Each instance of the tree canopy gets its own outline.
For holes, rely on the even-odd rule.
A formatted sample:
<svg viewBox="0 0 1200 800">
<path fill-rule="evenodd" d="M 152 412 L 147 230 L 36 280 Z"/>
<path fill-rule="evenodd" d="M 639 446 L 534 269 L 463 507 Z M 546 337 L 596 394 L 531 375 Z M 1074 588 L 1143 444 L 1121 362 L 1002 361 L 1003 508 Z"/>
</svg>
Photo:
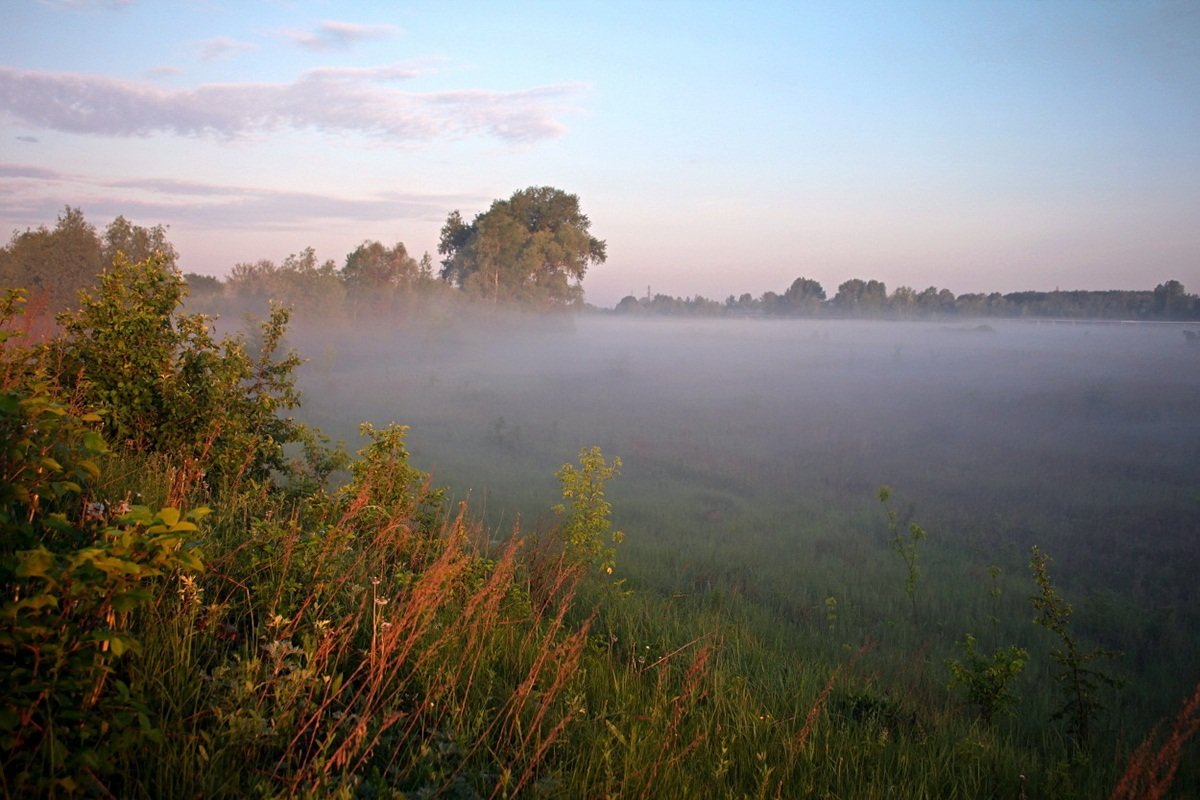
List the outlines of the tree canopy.
<svg viewBox="0 0 1200 800">
<path fill-rule="evenodd" d="M 583 294 L 581 282 L 589 266 L 606 260 L 606 243 L 589 234 L 590 220 L 581 212 L 578 196 L 550 187 L 532 187 L 515 192 L 508 200 L 496 200 L 487 212 L 479 214 L 468 226 L 457 210 L 451 213 L 442 229 L 438 251 L 443 255 L 441 277 L 469 293 L 493 301 L 517 301 L 540 305 L 566 305 L 581 302 Z"/>
<path fill-rule="evenodd" d="M 59 216 L 53 230 L 43 226 L 14 234 L 6 247 L 0 248 L 0 281 L 6 286 L 26 287 L 53 312 L 73 306 L 79 290 L 95 286 L 105 264 L 105 254 L 95 228 L 85 220 L 81 210 L 67 206 Z M 121 242 L 119 231 L 103 245 L 112 245 Z"/>
<path fill-rule="evenodd" d="M 614 309 L 614 313 L 627 314 L 835 317 L 864 317 L 898 319 L 925 318 L 1036 318 L 1200 321 L 1200 296 L 1189 294 L 1179 280 L 1167 280 L 1152 290 L 1083 290 L 1042 292 L 1038 291 L 955 294 L 948 289 L 931 286 L 920 291 L 903 284 L 889 294 L 881 281 L 854 278 L 841 283 L 834 298 L 826 299 L 823 287 L 815 280 L 799 276 L 784 293 L 768 291 L 757 297 L 748 293 L 729 295 L 722 304 L 700 296 L 681 298 L 665 295 L 625 296 Z"/>
</svg>

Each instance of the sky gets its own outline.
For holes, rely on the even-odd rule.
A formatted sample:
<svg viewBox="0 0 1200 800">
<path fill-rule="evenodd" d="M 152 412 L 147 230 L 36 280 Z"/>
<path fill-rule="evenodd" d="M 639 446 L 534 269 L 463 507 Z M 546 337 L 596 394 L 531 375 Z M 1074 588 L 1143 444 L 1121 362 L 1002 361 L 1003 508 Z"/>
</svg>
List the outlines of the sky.
<svg viewBox="0 0 1200 800">
<path fill-rule="evenodd" d="M 850 277 L 965 292 L 1071 289 L 1147 289 L 1172 278 L 1200 292 L 1200 3 L 1150 0 L 924 0 L 909 2 L 446 2 L 227 2 L 219 0 L 6 0 L 0 32 L 0 235 L 53 223 L 66 204 L 77 207 L 99 228 L 120 214 L 141 225 L 165 224 L 185 271 L 222 276 L 236 263 L 282 258 L 308 247 L 339 263 L 364 239 L 436 255 L 439 229 L 454 209 L 468 219 L 526 186 L 552 186 L 578 196 L 594 235 L 607 241 L 608 262 L 591 267 L 584 284 L 589 302 L 605 306 L 645 292 L 716 298 L 785 290 L 797 276 L 819 280 L 831 296 Z"/>
</svg>

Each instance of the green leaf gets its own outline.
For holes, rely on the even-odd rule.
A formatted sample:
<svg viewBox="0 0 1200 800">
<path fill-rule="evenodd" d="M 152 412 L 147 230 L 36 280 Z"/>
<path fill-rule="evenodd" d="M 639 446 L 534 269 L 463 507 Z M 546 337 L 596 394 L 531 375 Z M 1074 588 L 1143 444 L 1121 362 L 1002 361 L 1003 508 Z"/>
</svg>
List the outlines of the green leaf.
<svg viewBox="0 0 1200 800">
<path fill-rule="evenodd" d="M 197 572 L 203 571 L 202 555 L 197 551 L 185 551 L 180 552 L 177 557 L 177 562 L 181 568 Z"/>
<path fill-rule="evenodd" d="M 52 580 L 50 573 L 55 564 L 55 556 L 43 546 L 39 546 L 36 550 L 22 551 L 17 554 L 18 562 L 16 573 L 17 577 L 40 577 Z"/>
<path fill-rule="evenodd" d="M 149 590 L 144 588 L 137 588 L 115 595 L 112 600 L 112 606 L 115 611 L 119 613 L 129 612 L 151 600 L 152 596 Z"/>
<path fill-rule="evenodd" d="M 14 612 L 18 612 L 25 609 L 32 610 L 38 610 L 49 607 L 57 607 L 59 602 L 57 596 L 43 593 L 38 595 L 22 599 L 10 608 Z"/>
<path fill-rule="evenodd" d="M 180 513 L 178 509 L 170 507 L 164 507 L 157 513 L 157 519 L 165 524 L 169 527 L 175 526 L 178 522 L 180 518 Z"/>
<path fill-rule="evenodd" d="M 79 494 L 82 490 L 79 484 L 72 481 L 62 481 L 58 482 L 53 482 L 49 485 L 57 498 L 67 494 Z"/>
<path fill-rule="evenodd" d="M 200 506 L 188 512 L 187 517 L 190 520 L 194 522 L 198 522 L 213 512 L 211 509 L 205 506 Z"/>
<path fill-rule="evenodd" d="M 137 575 L 144 573 L 145 567 L 137 562 L 113 556 L 97 556 L 91 559 L 93 565 L 111 576 L 124 574 Z"/>
<path fill-rule="evenodd" d="M 149 508 L 143 505 L 133 505 L 127 513 L 120 517 L 121 522 L 149 524 L 154 518 Z"/>
</svg>

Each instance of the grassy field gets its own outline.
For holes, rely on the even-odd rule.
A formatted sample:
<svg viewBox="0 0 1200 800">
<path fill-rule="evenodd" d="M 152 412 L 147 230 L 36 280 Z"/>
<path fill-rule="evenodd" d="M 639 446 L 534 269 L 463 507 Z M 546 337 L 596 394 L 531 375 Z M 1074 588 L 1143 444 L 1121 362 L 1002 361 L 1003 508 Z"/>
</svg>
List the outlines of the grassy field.
<svg viewBox="0 0 1200 800">
<path fill-rule="evenodd" d="M 598 444 L 625 464 L 610 490 L 616 524 L 629 534 L 619 553 L 619 571 L 632 588 L 682 615 L 716 613 L 737 620 L 784 660 L 815 655 L 834 663 L 848 646 L 876 643 L 858 667 L 884 690 L 952 707 L 946 665 L 965 633 L 1031 650 L 1014 724 L 1030 737 L 1044 733 L 1051 699 L 1047 633 L 1031 624 L 1029 547 L 1036 544 L 1051 555 L 1053 575 L 1075 608 L 1075 624 L 1088 641 L 1125 654 L 1107 666 L 1125 685 L 1106 699 L 1105 737 L 1125 743 L 1179 704 L 1200 676 L 1200 586 L 1192 579 L 1200 565 L 1200 353 L 1170 325 L 949 324 L 829 321 L 636 321 L 587 318 L 349 335 L 296 333 L 295 342 L 313 357 L 303 376 L 309 418 L 335 436 L 351 436 L 350 420 L 400 421 L 410 426 L 414 461 L 480 508 L 498 538 L 519 514 L 528 528 L 555 498 L 554 471 L 583 445 Z M 923 525 L 914 622 L 905 588 L 906 567 L 893 550 L 877 489 L 892 486 L 894 509 Z"/>
<path fill-rule="evenodd" d="M 293 412 L 350 442 L 359 455 L 327 484 L 339 460 L 318 448 L 289 464 L 280 442 L 313 443 L 306 430 L 275 415 L 292 406 L 292 362 L 269 346 L 286 321 L 278 315 L 243 340 L 218 346 L 191 322 L 170 324 L 172 277 L 147 261 L 110 280 L 101 308 L 45 347 L 22 348 L 11 295 L 0 326 L 0 487 L 2 796 L 459 798 L 690 797 L 1136 798 L 1196 794 L 1197 589 L 1198 355 L 1171 328 L 742 321 L 640 323 L 595 317 L 432 319 L 380 328 L 293 325 L 287 341 L 310 358 L 297 374 L 307 401 Z M 159 305 L 127 300 L 138 281 L 165 295 Z M 1032 545 L 1051 555 L 1047 573 L 1030 571 Z"/>
</svg>

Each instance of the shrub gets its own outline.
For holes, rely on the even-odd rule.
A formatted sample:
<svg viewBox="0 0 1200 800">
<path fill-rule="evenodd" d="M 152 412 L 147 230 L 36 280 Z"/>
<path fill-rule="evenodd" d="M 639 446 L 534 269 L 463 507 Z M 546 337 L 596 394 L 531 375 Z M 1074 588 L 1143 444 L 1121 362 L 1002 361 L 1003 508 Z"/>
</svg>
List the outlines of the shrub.
<svg viewBox="0 0 1200 800">
<path fill-rule="evenodd" d="M 55 397 L 42 375 L 30 371 L 27 384 L 6 385 L 0 396 L 0 587 L 4 598 L 0 611 L 0 727 L 6 793 L 18 796 L 103 787 L 114 753 L 131 749 L 139 740 L 157 737 L 145 705 L 131 693 L 123 675 L 124 660 L 140 652 L 140 643 L 130 628 L 133 612 L 154 600 L 153 586 L 172 574 L 200 571 L 202 558 L 190 539 L 204 510 L 200 508 L 183 518 L 177 509 L 120 508 L 88 495 L 100 475 L 99 459 L 108 449 L 96 429 L 100 417 L 69 406 Z"/>
<path fill-rule="evenodd" d="M 623 540 L 624 532 L 611 530 L 611 505 L 605 498 L 604 489 L 607 482 L 620 473 L 621 462 L 618 457 L 607 463 L 599 447 L 582 448 L 579 453 L 579 467 L 567 463 L 555 474 L 561 485 L 562 497 L 565 502 L 555 506 L 554 511 L 560 518 L 559 534 L 571 560 L 592 565 L 606 574 L 611 574 L 615 565 L 615 546 Z"/>
<path fill-rule="evenodd" d="M 997 714 L 1015 704 L 1016 697 L 1010 690 L 1011 684 L 1023 670 L 1028 659 L 1028 652 L 1021 647 L 1011 646 L 997 649 L 987 656 L 978 650 L 975 637 L 967 633 L 962 645 L 964 652 L 964 661 L 952 660 L 948 665 L 954 682 L 965 690 L 968 700 L 978 711 L 984 723 L 990 726 Z"/>
<path fill-rule="evenodd" d="M 158 255 L 133 263 L 118 253 L 95 295 L 82 291 L 79 310 L 59 316 L 65 335 L 54 345 L 68 375 L 87 403 L 103 413 L 105 435 L 120 447 L 136 453 L 165 453 L 176 459 L 179 472 L 174 498 L 190 485 L 205 479 L 213 486 L 245 478 L 262 481 L 289 468 L 283 446 L 304 439 L 304 427 L 280 413 L 299 405 L 293 372 L 302 361 L 294 354 L 279 355 L 289 316 L 287 309 L 273 308 L 253 349 L 242 336 L 215 342 L 208 317 L 178 313 L 187 290 L 183 276 Z"/>
</svg>

